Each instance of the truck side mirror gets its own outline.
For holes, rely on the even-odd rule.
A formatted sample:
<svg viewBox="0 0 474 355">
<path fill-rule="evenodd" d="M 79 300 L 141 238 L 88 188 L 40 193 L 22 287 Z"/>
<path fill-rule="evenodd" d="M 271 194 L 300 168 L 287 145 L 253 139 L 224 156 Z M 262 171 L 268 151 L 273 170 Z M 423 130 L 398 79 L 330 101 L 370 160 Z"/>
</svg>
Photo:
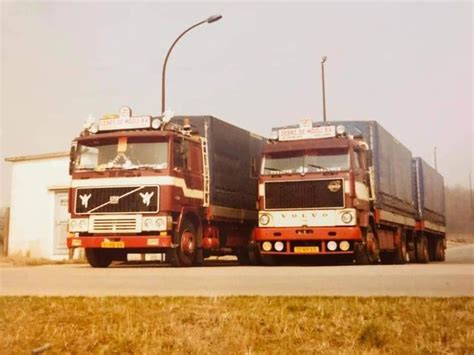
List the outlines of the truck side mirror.
<svg viewBox="0 0 474 355">
<path fill-rule="evenodd" d="M 76 149 L 77 145 L 76 144 L 72 144 L 71 146 L 70 153 L 69 170 L 69 175 L 72 175 L 72 173 L 74 169 L 75 162 L 77 157 L 77 153 Z"/>
</svg>

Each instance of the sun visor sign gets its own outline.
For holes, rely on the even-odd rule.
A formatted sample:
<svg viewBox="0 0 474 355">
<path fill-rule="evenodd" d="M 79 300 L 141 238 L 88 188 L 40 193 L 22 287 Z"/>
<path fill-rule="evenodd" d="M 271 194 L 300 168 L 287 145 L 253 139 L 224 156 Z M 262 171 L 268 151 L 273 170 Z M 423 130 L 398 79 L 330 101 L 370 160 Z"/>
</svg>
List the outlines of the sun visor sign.
<svg viewBox="0 0 474 355">
<path fill-rule="evenodd" d="M 308 139 L 312 139 L 331 138 L 336 136 L 336 130 L 335 126 L 327 126 L 313 127 L 311 121 L 307 119 L 300 121 L 300 126 L 297 128 L 290 128 L 282 129 L 278 130 L 278 139 L 281 141 L 288 141 Z"/>
<path fill-rule="evenodd" d="M 102 118 L 99 122 L 99 131 L 125 130 L 130 129 L 134 129 L 149 128 L 151 123 L 151 116 L 137 116 L 133 117 L 132 112 L 130 108 L 125 106 L 120 109 L 120 113 L 119 117 L 115 116 Z"/>
<path fill-rule="evenodd" d="M 96 214 L 119 213 L 155 213 L 159 211 L 159 186 L 136 186 L 132 187 L 114 187 L 92 188 L 78 188 L 76 191 L 75 208 L 76 214 Z"/>
</svg>

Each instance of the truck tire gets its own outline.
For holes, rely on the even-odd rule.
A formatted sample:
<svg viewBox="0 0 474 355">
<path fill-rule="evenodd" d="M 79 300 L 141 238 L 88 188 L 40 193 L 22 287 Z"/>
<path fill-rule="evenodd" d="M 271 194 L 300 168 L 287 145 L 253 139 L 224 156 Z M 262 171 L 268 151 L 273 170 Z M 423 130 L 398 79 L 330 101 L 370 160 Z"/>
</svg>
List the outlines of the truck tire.
<svg viewBox="0 0 474 355">
<path fill-rule="evenodd" d="M 86 248 L 85 251 L 86 258 L 91 267 L 98 268 L 104 268 L 108 267 L 111 263 L 112 259 L 109 254 L 108 256 L 107 250 L 105 250 L 98 248 Z"/>
<path fill-rule="evenodd" d="M 410 261 L 410 259 L 407 248 L 406 239 L 405 237 L 402 237 L 400 243 L 393 252 L 382 252 L 381 251 L 380 256 L 382 263 L 387 264 L 404 264 Z"/>
<path fill-rule="evenodd" d="M 167 253 L 167 258 L 173 267 L 187 267 L 192 266 L 195 259 L 196 253 L 196 231 L 194 225 L 188 219 L 184 219 L 181 225 L 179 232 L 175 236 L 175 240 L 174 242 L 178 245 L 175 249 L 171 250 Z"/>
<path fill-rule="evenodd" d="M 371 225 L 369 224 L 364 233 L 363 237 L 363 241 L 354 243 L 354 257 L 356 264 L 361 265 L 365 265 L 377 263 L 379 261 L 380 251 L 377 237 L 375 234 Z"/>
<path fill-rule="evenodd" d="M 250 260 L 249 249 L 246 247 L 239 247 L 235 249 L 234 252 L 237 257 L 240 266 L 241 265 L 249 265 L 251 264 Z"/>
<path fill-rule="evenodd" d="M 428 241 L 426 236 L 422 235 L 417 237 L 416 242 L 416 261 L 419 263 L 428 263 L 429 261 L 429 256 Z"/>
<path fill-rule="evenodd" d="M 249 260 L 251 265 L 260 265 L 261 263 L 261 259 L 259 247 L 257 243 L 251 243 L 249 246 Z"/>
<path fill-rule="evenodd" d="M 436 238 L 434 248 L 434 261 L 445 261 L 445 237 L 438 237 L 440 238 Z"/>
</svg>

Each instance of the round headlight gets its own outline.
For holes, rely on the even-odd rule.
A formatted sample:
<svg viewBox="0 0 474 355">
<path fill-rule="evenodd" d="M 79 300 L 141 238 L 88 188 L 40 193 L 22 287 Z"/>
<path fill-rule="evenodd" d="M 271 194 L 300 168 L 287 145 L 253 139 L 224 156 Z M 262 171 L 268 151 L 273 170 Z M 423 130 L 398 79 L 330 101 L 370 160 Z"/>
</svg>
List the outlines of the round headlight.
<svg viewBox="0 0 474 355">
<path fill-rule="evenodd" d="M 350 246 L 350 243 L 347 241 L 342 241 L 339 243 L 339 247 L 342 251 L 346 251 L 349 250 Z"/>
<path fill-rule="evenodd" d="M 71 220 L 70 227 L 71 225 L 71 229 L 75 229 L 77 227 L 77 223 L 76 220 Z"/>
<path fill-rule="evenodd" d="M 157 218 L 155 221 L 156 227 L 159 229 L 164 229 L 165 227 L 165 223 L 163 219 L 161 218 Z"/>
<path fill-rule="evenodd" d="M 81 220 L 79 223 L 79 227 L 82 229 L 86 229 L 87 227 L 87 221 L 85 220 Z"/>
<path fill-rule="evenodd" d="M 343 135 L 346 131 L 346 130 L 345 126 L 341 125 L 338 125 L 336 128 L 336 133 L 339 135 Z"/>
<path fill-rule="evenodd" d="M 337 243 L 334 241 L 329 241 L 327 244 L 327 249 L 331 251 L 335 251 L 337 248 Z"/>
<path fill-rule="evenodd" d="M 146 228 L 150 228 L 152 225 L 153 224 L 153 220 L 151 218 L 147 218 L 146 220 L 145 218 L 144 225 Z"/>
<path fill-rule="evenodd" d="M 276 241 L 278 242 L 275 242 L 274 247 L 276 251 L 280 251 L 279 252 L 284 250 L 284 243 L 280 241 Z"/>
<path fill-rule="evenodd" d="M 261 225 L 267 225 L 270 221 L 270 216 L 267 214 L 263 214 L 261 215 L 259 220 Z"/>
<path fill-rule="evenodd" d="M 348 212 L 344 212 L 341 216 L 341 219 L 344 223 L 348 224 L 348 223 L 352 222 L 353 218 L 352 213 Z"/>
<path fill-rule="evenodd" d="M 271 242 L 267 241 L 264 241 L 262 245 L 262 249 L 267 252 L 271 251 L 272 247 L 272 246 Z"/>
<path fill-rule="evenodd" d="M 153 119 L 151 123 L 151 127 L 154 129 L 159 129 L 161 125 L 161 121 L 157 118 L 155 119 Z"/>
</svg>

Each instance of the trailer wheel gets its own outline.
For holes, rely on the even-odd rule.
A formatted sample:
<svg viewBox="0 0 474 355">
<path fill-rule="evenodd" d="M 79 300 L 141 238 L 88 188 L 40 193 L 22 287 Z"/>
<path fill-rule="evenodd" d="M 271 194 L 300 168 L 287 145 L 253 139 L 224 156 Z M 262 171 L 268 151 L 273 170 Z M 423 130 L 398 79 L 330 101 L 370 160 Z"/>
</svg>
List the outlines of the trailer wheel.
<svg viewBox="0 0 474 355">
<path fill-rule="evenodd" d="M 112 262 L 112 258 L 110 256 L 107 252 L 107 250 L 105 250 L 98 248 L 86 248 L 85 251 L 86 258 L 91 267 L 98 268 L 104 268 L 108 267 L 111 263 Z"/>
<path fill-rule="evenodd" d="M 416 261 L 419 263 L 427 263 L 429 262 L 429 258 L 428 241 L 426 236 L 424 235 L 420 235 L 416 240 Z"/>
<path fill-rule="evenodd" d="M 407 247 L 406 239 L 404 235 L 402 235 L 400 243 L 397 247 L 393 252 L 384 252 L 380 254 L 381 259 L 382 263 L 387 264 L 404 264 L 410 261 L 410 257 L 408 252 Z"/>
<path fill-rule="evenodd" d="M 176 240 L 177 248 L 169 251 L 168 256 L 170 262 L 172 266 L 178 267 L 182 266 L 187 267 L 192 266 L 195 257 L 196 251 L 196 232 L 194 226 L 189 220 L 185 219 L 182 223 L 180 230 L 177 235 Z"/>
<path fill-rule="evenodd" d="M 365 231 L 362 242 L 356 242 L 354 245 L 354 257 L 357 265 L 365 265 L 377 263 L 379 259 L 380 255 L 380 251 L 379 246 L 378 239 L 376 235 L 373 230 L 372 226 L 369 224 Z"/>
<path fill-rule="evenodd" d="M 445 261 L 445 254 L 444 237 L 440 237 L 435 240 L 434 253 L 434 260 L 437 261 Z"/>
</svg>

